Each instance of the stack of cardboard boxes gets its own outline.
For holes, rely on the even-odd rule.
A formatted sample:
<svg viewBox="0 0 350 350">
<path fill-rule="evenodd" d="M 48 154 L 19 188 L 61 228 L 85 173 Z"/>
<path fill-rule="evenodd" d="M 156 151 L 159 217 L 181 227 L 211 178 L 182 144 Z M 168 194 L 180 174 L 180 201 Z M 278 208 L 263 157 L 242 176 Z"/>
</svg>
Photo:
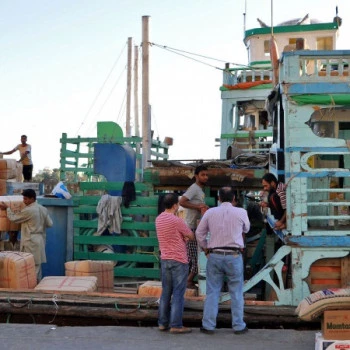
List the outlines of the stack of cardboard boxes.
<svg viewBox="0 0 350 350">
<path fill-rule="evenodd" d="M 336 350 L 350 349 L 350 309 L 345 310 L 330 310 L 324 311 L 322 322 L 322 333 L 320 332 L 316 333 L 315 346 L 315 350 Z"/>
<path fill-rule="evenodd" d="M 7 192 L 7 183 L 10 182 L 22 182 L 22 164 L 18 162 L 14 159 L 0 159 L 0 195 L 5 195 Z"/>
</svg>

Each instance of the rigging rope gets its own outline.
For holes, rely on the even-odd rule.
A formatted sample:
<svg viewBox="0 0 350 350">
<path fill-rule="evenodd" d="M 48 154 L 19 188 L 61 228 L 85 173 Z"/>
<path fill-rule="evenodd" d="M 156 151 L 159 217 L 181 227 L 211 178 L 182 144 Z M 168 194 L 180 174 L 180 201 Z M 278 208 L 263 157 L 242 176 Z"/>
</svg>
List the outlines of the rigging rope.
<svg viewBox="0 0 350 350">
<path fill-rule="evenodd" d="M 182 56 L 187 58 L 198 62 L 212 67 L 223 71 L 224 69 L 215 66 L 199 60 L 187 56 L 184 54 L 187 54 L 204 58 L 210 60 L 214 60 L 219 62 L 228 63 L 232 64 L 233 65 L 244 67 L 250 67 L 247 65 L 236 63 L 231 62 L 220 59 L 215 58 L 203 55 L 190 52 L 187 51 L 174 48 L 168 46 L 150 42 L 149 44 L 152 46 L 156 46 L 156 47 L 164 49 L 171 52 Z"/>
<path fill-rule="evenodd" d="M 78 136 L 78 134 L 81 128 L 84 124 L 87 118 L 95 104 L 103 89 L 108 80 L 112 73 L 119 60 L 127 45 L 128 44 L 125 44 L 116 60 L 113 65 L 111 69 L 103 83 L 94 99 L 89 108 L 85 116 L 76 133 L 76 136 Z"/>
</svg>

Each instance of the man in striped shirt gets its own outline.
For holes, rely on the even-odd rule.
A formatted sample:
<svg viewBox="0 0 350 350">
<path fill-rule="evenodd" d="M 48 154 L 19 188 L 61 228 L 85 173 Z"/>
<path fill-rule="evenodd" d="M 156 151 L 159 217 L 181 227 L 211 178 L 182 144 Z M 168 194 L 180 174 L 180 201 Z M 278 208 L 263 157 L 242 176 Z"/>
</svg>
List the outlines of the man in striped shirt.
<svg viewBox="0 0 350 350">
<path fill-rule="evenodd" d="M 178 200 L 178 195 L 174 193 L 169 193 L 164 196 L 163 202 L 165 209 L 156 219 L 155 223 L 161 256 L 161 269 L 162 291 L 158 314 L 158 323 L 160 331 L 165 331 L 170 329 L 170 333 L 175 334 L 191 333 L 191 329 L 183 326 L 182 321 L 184 306 L 184 297 L 186 289 L 189 266 L 186 244 L 187 240 L 195 240 L 194 234 L 181 218 L 177 217 L 176 213 L 179 207 Z"/>
<path fill-rule="evenodd" d="M 203 190 L 207 183 L 208 179 L 208 167 L 201 165 L 194 170 L 195 183 L 190 186 L 182 196 L 180 200 L 180 205 L 187 210 L 185 218 L 186 223 L 194 233 L 197 227 L 197 223 L 206 210 L 209 208 L 205 203 L 205 194 Z M 196 241 L 189 241 L 187 244 L 187 251 L 189 259 L 189 273 L 187 281 L 187 288 L 194 288 L 195 286 L 194 280 L 198 273 L 198 247 Z"/>
<path fill-rule="evenodd" d="M 275 230 L 282 230 L 286 228 L 286 198 L 285 187 L 287 187 L 283 183 L 278 181 L 276 177 L 272 173 L 268 173 L 263 176 L 262 181 L 264 191 L 268 192 L 268 203 L 264 202 L 261 202 L 260 206 L 264 207 L 269 206 L 271 213 L 277 221 L 276 220 L 275 224 L 273 228 Z"/>
<path fill-rule="evenodd" d="M 222 205 L 207 210 L 200 222 L 196 231 L 196 236 L 198 244 L 205 252 L 208 259 L 206 269 L 206 297 L 204 308 L 202 323 L 201 332 L 208 334 L 213 334 L 216 326 L 216 320 L 218 312 L 218 306 L 221 289 L 226 275 L 231 301 L 232 328 L 235 334 L 241 334 L 246 333 L 248 329 L 243 319 L 244 304 L 243 291 L 243 285 L 244 273 L 242 251 L 244 247 L 244 233 L 248 232 L 250 228 L 250 224 L 246 210 L 233 206 L 234 200 L 234 194 L 232 188 L 228 187 L 224 187 L 219 190 L 219 200 Z"/>
</svg>

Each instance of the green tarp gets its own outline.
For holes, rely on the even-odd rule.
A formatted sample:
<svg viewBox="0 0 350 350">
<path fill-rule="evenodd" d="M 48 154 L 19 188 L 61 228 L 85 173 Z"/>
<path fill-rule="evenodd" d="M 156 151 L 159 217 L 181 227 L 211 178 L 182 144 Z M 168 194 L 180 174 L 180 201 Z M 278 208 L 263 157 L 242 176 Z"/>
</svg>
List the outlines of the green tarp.
<svg viewBox="0 0 350 350">
<path fill-rule="evenodd" d="M 288 97 L 299 105 L 313 104 L 318 105 L 350 105 L 350 94 L 335 94 L 329 95 L 331 94 L 324 95 L 326 94 L 312 94 L 308 95 L 305 94 L 301 95 L 296 95 L 290 96 Z"/>
</svg>

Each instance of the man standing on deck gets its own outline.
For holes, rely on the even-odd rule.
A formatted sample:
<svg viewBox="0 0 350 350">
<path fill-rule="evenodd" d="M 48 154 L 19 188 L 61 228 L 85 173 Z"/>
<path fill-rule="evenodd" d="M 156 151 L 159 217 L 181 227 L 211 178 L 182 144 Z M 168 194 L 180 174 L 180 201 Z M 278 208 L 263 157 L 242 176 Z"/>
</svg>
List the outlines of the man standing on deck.
<svg viewBox="0 0 350 350">
<path fill-rule="evenodd" d="M 277 221 L 275 223 L 273 229 L 278 230 L 282 230 L 286 228 L 286 195 L 285 190 L 286 186 L 281 182 L 279 182 L 275 176 L 271 173 L 266 173 L 262 178 L 262 183 L 264 191 L 268 192 L 268 203 L 264 202 L 260 203 L 261 207 L 269 207 L 272 214 Z"/>
<path fill-rule="evenodd" d="M 163 203 L 165 210 L 157 217 L 155 222 L 157 235 L 161 257 L 161 270 L 162 292 L 160 300 L 158 316 L 158 326 L 160 331 L 166 331 L 170 329 L 170 333 L 175 334 L 180 334 L 191 333 L 191 328 L 183 327 L 182 320 L 184 305 L 184 298 L 188 273 L 188 258 L 186 248 L 186 241 L 195 239 L 194 234 L 187 226 L 183 220 L 175 215 L 179 207 L 178 200 L 178 195 L 174 193 L 169 193 L 164 196 Z"/>
<path fill-rule="evenodd" d="M 208 207 L 205 203 L 205 194 L 203 190 L 208 180 L 208 168 L 202 165 L 196 168 L 194 173 L 195 179 L 195 183 L 192 184 L 182 196 L 179 203 L 181 206 L 187 209 L 185 219 L 186 223 L 193 232 L 195 232 L 198 221 L 208 208 Z M 198 246 L 196 241 L 187 241 L 187 251 L 189 259 L 189 264 L 190 271 L 188 276 L 187 285 L 188 289 L 195 287 L 194 280 L 198 272 Z"/>
<path fill-rule="evenodd" d="M 220 293 L 226 276 L 231 300 L 232 327 L 235 334 L 245 334 L 248 330 L 243 319 L 244 309 L 243 286 L 244 272 L 242 252 L 244 247 L 244 233 L 248 232 L 250 228 L 250 224 L 246 210 L 234 206 L 234 193 L 231 187 L 224 187 L 219 190 L 219 200 L 222 204 L 217 207 L 209 209 L 202 218 L 196 231 L 196 236 L 198 244 L 205 252 L 208 259 L 206 269 L 206 297 L 204 307 L 201 331 L 206 334 L 214 334 L 216 323 Z"/>
<path fill-rule="evenodd" d="M 0 204 L 0 208 L 7 211 L 7 216 L 10 221 L 21 224 L 21 234 L 20 249 L 21 251 L 33 254 L 35 262 L 36 273 L 38 282 L 42 279 L 42 273 L 41 264 L 46 262 L 45 243 L 46 245 L 46 228 L 52 226 L 53 224 L 51 217 L 50 217 L 46 208 L 36 202 L 36 192 L 32 189 L 25 189 L 22 193 L 25 206 L 20 212 L 13 212 L 6 203 L 2 202 Z"/>
<path fill-rule="evenodd" d="M 29 182 L 32 180 L 33 164 L 31 156 L 31 145 L 27 144 L 27 136 L 22 134 L 21 139 L 21 144 L 18 144 L 15 148 L 10 151 L 6 152 L 0 152 L 0 154 L 7 155 L 9 155 L 13 153 L 18 150 L 20 154 L 20 158 L 18 162 L 22 163 L 23 168 L 22 171 L 24 182 Z"/>
</svg>

